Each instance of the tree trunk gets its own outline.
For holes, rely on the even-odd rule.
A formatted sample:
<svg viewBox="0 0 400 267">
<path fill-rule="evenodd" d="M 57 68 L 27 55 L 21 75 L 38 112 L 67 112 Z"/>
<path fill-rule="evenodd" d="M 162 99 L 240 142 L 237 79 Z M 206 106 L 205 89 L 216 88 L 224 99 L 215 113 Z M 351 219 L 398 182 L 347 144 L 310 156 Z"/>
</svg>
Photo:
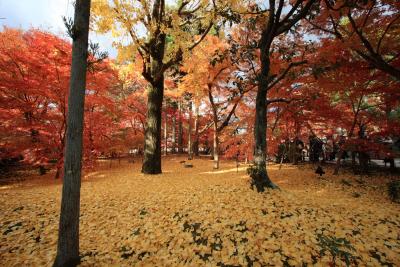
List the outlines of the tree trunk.
<svg viewBox="0 0 400 267">
<path fill-rule="evenodd" d="M 214 130 L 213 137 L 213 162 L 214 160 L 213 167 L 215 169 L 219 169 L 219 143 L 218 128 L 217 121 L 214 121 L 214 125 L 213 126 Z"/>
<path fill-rule="evenodd" d="M 252 177 L 252 183 L 256 188 L 258 192 L 263 192 L 267 188 L 278 188 L 270 179 L 267 172 L 266 165 L 266 158 L 267 144 L 266 140 L 267 126 L 267 99 L 268 83 L 267 79 L 269 72 L 269 65 L 270 63 L 268 55 L 262 48 L 261 50 L 261 72 L 259 76 L 259 82 L 256 99 L 256 112 L 254 126 L 254 160 L 256 171 Z"/>
<path fill-rule="evenodd" d="M 345 151 L 343 147 L 344 145 L 343 143 L 342 145 L 339 149 L 338 158 L 337 158 L 335 167 L 333 175 L 338 175 L 341 163 L 341 160 L 344 155 Z M 357 120 L 358 115 L 358 111 L 357 111 L 354 117 L 353 123 L 351 127 L 350 131 L 348 135 L 349 140 L 353 135 Z"/>
<path fill-rule="evenodd" d="M 261 88 L 258 89 L 256 100 L 256 112 L 254 130 L 254 161 L 257 168 L 262 169 L 266 169 L 266 126 L 267 128 L 266 121 L 266 92 Z M 266 175 L 267 179 L 269 177 Z"/>
<path fill-rule="evenodd" d="M 182 103 L 180 100 L 178 103 L 178 153 L 183 153 L 183 133 L 182 110 Z"/>
<path fill-rule="evenodd" d="M 149 86 L 147 94 L 148 95 L 147 108 L 147 114 L 145 134 L 144 152 L 144 156 L 142 168 L 142 173 L 149 174 L 158 174 L 162 172 L 161 167 L 161 131 L 162 111 L 162 107 L 164 84 L 164 77 L 165 76 L 161 75 L 160 79 L 154 82 Z"/>
<path fill-rule="evenodd" d="M 53 266 L 76 266 L 79 262 L 79 225 L 80 203 L 81 170 L 82 148 L 82 140 L 84 112 L 84 102 L 85 94 L 88 47 L 89 19 L 90 15 L 90 0 L 77 0 L 75 4 L 74 29 L 70 85 L 68 101 L 68 115 L 64 167 L 64 176 L 62 192 L 61 208 L 58 238 L 57 255 Z"/>
<path fill-rule="evenodd" d="M 193 153 L 195 156 L 199 156 L 199 106 L 197 103 L 195 106 L 195 126 L 195 135 L 193 145 Z"/>
<path fill-rule="evenodd" d="M 360 173 L 367 174 L 369 170 L 368 171 L 369 163 L 369 154 L 363 151 L 359 151 L 358 156 L 359 154 L 359 161 L 360 169 Z"/>
<path fill-rule="evenodd" d="M 172 118 L 172 152 L 173 154 L 176 153 L 176 118 L 174 115 Z"/>
<path fill-rule="evenodd" d="M 191 160 L 192 160 L 192 143 L 191 139 L 192 129 L 191 121 L 192 119 L 192 103 L 193 102 L 189 101 L 189 112 L 188 129 L 188 141 L 187 145 L 188 153 L 188 159 Z"/>
</svg>

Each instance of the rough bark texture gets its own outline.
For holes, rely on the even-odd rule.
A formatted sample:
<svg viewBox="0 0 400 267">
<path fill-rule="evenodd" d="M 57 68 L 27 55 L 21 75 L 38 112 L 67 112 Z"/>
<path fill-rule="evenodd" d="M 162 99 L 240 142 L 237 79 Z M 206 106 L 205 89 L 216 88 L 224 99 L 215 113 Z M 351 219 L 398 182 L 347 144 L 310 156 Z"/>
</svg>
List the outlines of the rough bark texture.
<svg viewBox="0 0 400 267">
<path fill-rule="evenodd" d="M 161 141 L 162 107 L 164 88 L 164 72 L 169 68 L 163 62 L 165 50 L 166 38 L 166 34 L 160 28 L 165 17 L 165 1 L 161 0 L 155 0 L 152 9 L 152 19 L 158 22 L 156 29 L 150 33 L 149 39 L 146 43 L 146 47 L 139 49 L 143 59 L 143 68 L 142 75 L 150 84 L 147 90 L 147 95 L 148 99 L 147 104 L 147 113 L 145 134 L 144 143 L 144 156 L 142 166 L 142 172 L 146 174 L 158 174 L 162 172 L 161 167 Z"/>
<path fill-rule="evenodd" d="M 254 130 L 254 161 L 255 165 L 259 168 L 266 168 L 266 126 L 267 128 L 266 121 L 266 90 L 261 89 L 259 88 L 256 98 L 256 112 Z"/>
<path fill-rule="evenodd" d="M 144 154 L 144 158 L 142 168 L 142 172 L 146 174 L 158 174 L 162 172 L 161 167 L 161 127 L 162 107 L 164 84 L 164 78 L 162 74 L 162 78 L 152 84 L 148 89 L 147 93 L 148 97 L 147 108 L 147 115 L 145 135 Z"/>
<path fill-rule="evenodd" d="M 61 208 L 57 251 L 57 255 L 53 266 L 76 266 L 79 262 L 79 224 L 80 202 L 81 169 L 82 149 L 82 141 L 84 110 L 84 104 L 86 80 L 87 56 L 90 9 L 90 0 L 77 0 L 75 6 L 74 28 L 70 85 L 68 104 L 68 112 L 64 166 L 64 176 L 62 194 Z"/>
<path fill-rule="evenodd" d="M 256 113 L 254 125 L 254 150 L 253 154 L 255 167 L 258 171 L 253 172 L 252 179 L 252 183 L 256 188 L 258 192 L 263 192 L 265 188 L 276 188 L 277 186 L 273 184 L 268 175 L 266 167 L 267 135 L 266 137 L 267 123 L 267 101 L 268 83 L 267 78 L 269 74 L 270 62 L 268 52 L 261 50 L 261 72 L 259 78 L 259 82 L 257 94 L 256 99 Z"/>
</svg>

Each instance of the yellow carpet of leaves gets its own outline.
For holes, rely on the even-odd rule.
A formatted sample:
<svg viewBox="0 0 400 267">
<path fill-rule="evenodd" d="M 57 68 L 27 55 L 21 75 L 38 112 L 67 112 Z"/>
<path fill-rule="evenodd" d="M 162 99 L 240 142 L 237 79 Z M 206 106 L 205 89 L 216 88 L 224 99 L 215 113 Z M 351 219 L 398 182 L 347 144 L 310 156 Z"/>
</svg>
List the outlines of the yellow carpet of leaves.
<svg viewBox="0 0 400 267">
<path fill-rule="evenodd" d="M 340 238 L 345 238 L 354 248 L 352 265 L 367 266 L 400 266 L 400 205 L 391 203 L 387 195 L 383 177 L 361 177 L 348 174 L 339 176 L 325 175 L 321 179 L 315 175 L 311 166 L 296 167 L 285 164 L 281 170 L 274 164 L 269 166 L 271 178 L 283 189 L 258 194 L 250 189 L 244 165 L 240 167 L 238 174 L 234 162 L 222 162 L 220 171 L 212 171 L 212 162 L 204 159 L 193 159 L 194 168 L 185 168 L 179 163 L 183 158 L 169 157 L 163 161 L 163 174 L 152 176 L 140 174 L 140 163 L 114 162 L 111 168 L 105 163 L 96 171 L 85 174 L 82 185 L 81 198 L 80 250 L 82 257 L 81 266 L 284 266 L 332 266 L 333 256 L 328 252 L 321 256 L 318 235 Z M 0 187 L 0 266 L 50 266 L 55 257 L 61 187 L 61 183 L 48 180 L 30 180 L 17 184 Z M 338 256 L 335 263 L 340 266 L 346 265 Z"/>
</svg>

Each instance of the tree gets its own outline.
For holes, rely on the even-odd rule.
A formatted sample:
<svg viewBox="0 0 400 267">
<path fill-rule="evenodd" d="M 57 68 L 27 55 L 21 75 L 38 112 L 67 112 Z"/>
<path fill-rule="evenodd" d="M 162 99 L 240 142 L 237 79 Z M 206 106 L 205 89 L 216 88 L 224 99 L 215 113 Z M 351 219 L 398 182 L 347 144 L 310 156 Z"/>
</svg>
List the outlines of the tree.
<svg viewBox="0 0 400 267">
<path fill-rule="evenodd" d="M 164 82 L 165 72 L 182 60 L 184 54 L 193 49 L 201 42 L 213 25 L 214 17 L 213 6 L 206 1 L 197 2 L 193 1 L 179 1 L 177 5 L 167 6 L 164 0 L 144 1 L 135 2 L 115 0 L 111 3 L 107 1 L 96 1 L 93 10 L 96 15 L 96 19 L 99 31 L 104 32 L 113 29 L 114 33 L 123 31 L 123 35 L 128 35 L 131 39 L 132 43 L 124 47 L 121 41 L 119 44 L 120 56 L 126 60 L 132 60 L 132 51 L 136 51 L 140 54 L 143 68 L 142 74 L 149 84 L 147 91 L 147 112 L 144 147 L 144 158 L 141 172 L 148 174 L 156 174 L 161 173 L 161 128 L 162 106 L 164 91 Z M 144 27 L 145 31 L 139 34 L 139 29 Z M 196 40 L 195 35 L 199 35 Z"/>
<path fill-rule="evenodd" d="M 210 106 L 213 130 L 213 149 L 214 169 L 219 169 L 219 148 L 220 140 L 219 135 L 224 128 L 228 126 L 237 107 L 245 92 L 239 83 L 235 82 L 234 76 L 236 71 L 235 67 L 229 59 L 229 52 L 227 48 L 227 44 L 215 36 L 208 36 L 202 44 L 194 51 L 189 59 L 185 61 L 182 68 L 187 74 L 183 77 L 181 85 L 181 90 L 192 93 L 195 97 L 194 102 L 200 102 L 201 98 L 206 98 Z M 202 132 L 210 126 L 206 125 L 201 131 L 196 123 L 197 135 Z"/>
<path fill-rule="evenodd" d="M 313 29 L 320 33 L 327 34 L 337 40 L 336 44 L 344 49 L 348 49 L 360 59 L 366 61 L 371 67 L 381 71 L 389 75 L 398 81 L 400 80 L 400 63 L 399 44 L 400 6 L 397 1 L 385 0 L 345 1 L 332 1 L 324 0 L 322 2 L 320 15 L 313 21 L 309 21 Z M 380 31 L 376 31 L 377 27 L 379 27 Z"/>
<path fill-rule="evenodd" d="M 63 144 L 65 129 L 66 98 L 70 57 L 70 44 L 64 40 L 48 33 L 37 30 L 30 30 L 26 32 L 6 28 L 1 34 L 2 40 L 0 47 L 0 84 L 1 92 L 0 105 L 3 110 L 2 129 L 4 136 L 4 145 L 10 156 L 22 156 L 24 162 L 34 166 L 45 166 L 51 158 L 59 161 L 62 157 Z M 43 64 L 38 64 L 39 60 Z"/>
<path fill-rule="evenodd" d="M 309 107 L 318 106 L 320 120 L 328 131 L 336 132 L 336 129 L 340 129 L 346 135 L 347 139 L 346 141 L 342 135 L 334 174 L 338 174 L 341 161 L 346 151 L 351 151 L 353 158 L 352 164 L 355 165 L 355 157 L 358 153 L 361 167 L 361 171 L 365 171 L 366 167 L 364 159 L 367 152 L 372 153 L 380 147 L 382 151 L 386 149 L 379 145 L 373 136 L 386 135 L 382 130 L 386 127 L 379 118 L 378 114 L 384 115 L 385 99 L 396 95 L 396 86 L 397 82 L 380 71 L 371 69 L 368 62 L 361 60 L 352 50 L 348 49 L 343 50 L 343 47 L 337 45 L 337 40 L 333 40 L 329 38 L 325 38 L 321 40 L 319 49 L 317 50 L 314 68 L 313 72 L 316 78 L 316 87 L 318 91 L 319 100 L 319 104 L 308 105 Z M 391 101 L 389 114 L 396 104 Z M 317 118 L 313 117 L 313 124 L 316 124 Z M 309 95 L 317 95 L 315 91 Z M 367 129 L 369 133 L 367 137 L 365 133 Z M 390 128 L 396 128 L 392 124 Z M 316 110 L 312 112 L 316 115 Z M 361 135 L 356 135 L 358 131 Z"/>
<path fill-rule="evenodd" d="M 254 154 L 255 172 L 253 172 L 253 183 L 258 191 L 262 192 L 267 187 L 275 188 L 277 187 L 269 178 L 266 168 L 266 161 L 267 145 L 266 141 L 267 125 L 266 116 L 267 118 L 267 105 L 275 100 L 268 100 L 267 95 L 270 90 L 283 79 L 291 69 L 305 63 L 303 60 L 299 60 L 297 55 L 290 56 L 288 64 L 284 67 L 276 71 L 272 71 L 271 57 L 279 48 L 273 46 L 275 39 L 291 30 L 295 25 L 309 13 L 313 5 L 319 1 L 312 0 L 306 1 L 300 0 L 288 2 L 280 0 L 277 4 L 275 0 L 270 0 L 268 10 L 262 10 L 256 5 L 252 6 L 252 12 L 258 14 L 258 24 L 260 28 L 259 39 L 256 46 L 260 54 L 260 71 L 257 77 L 258 88 L 256 98 L 256 114 L 254 124 Z M 268 13 L 268 16 L 262 15 Z"/>
<path fill-rule="evenodd" d="M 73 40 L 70 85 L 68 100 L 68 107 L 66 141 L 64 164 L 64 176 L 62 194 L 57 253 L 54 266 L 76 266 L 79 262 L 79 225 L 80 203 L 81 168 L 83 132 L 84 106 L 88 49 L 89 20 L 90 14 L 90 0 L 77 0 L 75 4 L 75 12 L 73 25 L 70 29 Z"/>
<path fill-rule="evenodd" d="M 35 29 L 24 31 L 5 28 L 0 34 L 2 38 L 0 46 L 0 85 L 1 89 L 0 106 L 3 110 L 2 115 L 2 140 L 4 149 L 0 158 L 22 157 L 21 163 L 36 167 L 43 171 L 51 168 L 54 161 L 56 169 L 55 177 L 59 178 L 62 174 L 66 130 L 67 98 L 70 74 L 71 54 L 71 43 L 50 33 Z M 115 71 L 111 67 L 110 62 L 102 60 L 95 55 L 92 50 L 89 60 L 92 64 L 87 78 L 88 82 L 87 99 L 85 106 L 87 112 L 85 117 L 84 148 L 85 167 L 94 166 L 93 156 L 97 155 L 104 149 L 102 137 L 118 127 L 109 120 L 115 115 L 114 85 L 118 83 Z M 108 121 L 108 125 L 95 123 L 96 120 Z"/>
</svg>

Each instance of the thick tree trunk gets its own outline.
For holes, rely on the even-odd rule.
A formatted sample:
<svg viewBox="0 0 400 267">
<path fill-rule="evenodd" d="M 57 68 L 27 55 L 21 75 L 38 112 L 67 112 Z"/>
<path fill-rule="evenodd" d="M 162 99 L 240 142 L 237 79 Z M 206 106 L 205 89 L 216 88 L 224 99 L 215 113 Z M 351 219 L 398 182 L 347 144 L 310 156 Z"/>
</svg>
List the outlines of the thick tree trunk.
<svg viewBox="0 0 400 267">
<path fill-rule="evenodd" d="M 214 121 L 214 125 L 213 126 L 214 130 L 213 137 L 213 168 L 215 169 L 219 169 L 219 143 L 218 128 L 217 121 Z"/>
<path fill-rule="evenodd" d="M 191 138 L 192 132 L 192 123 L 191 125 L 192 117 L 192 103 L 193 102 L 189 101 L 189 112 L 188 129 L 188 144 L 187 142 L 188 158 L 190 160 L 192 160 L 192 142 Z"/>
<path fill-rule="evenodd" d="M 182 103 L 180 100 L 178 103 L 178 153 L 183 153 L 183 130 L 182 113 Z"/>
<path fill-rule="evenodd" d="M 257 168 L 264 169 L 266 168 L 266 126 L 267 128 L 266 121 L 266 92 L 261 88 L 258 89 L 256 100 L 256 112 L 254 130 L 254 161 Z"/>
<path fill-rule="evenodd" d="M 195 106 L 195 127 L 195 133 L 193 145 L 193 153 L 195 156 L 199 156 L 199 106 L 197 103 Z"/>
<path fill-rule="evenodd" d="M 88 47 L 89 19 L 90 15 L 90 0 L 77 0 L 75 4 L 74 31 L 73 41 L 70 86 L 68 101 L 68 116 L 66 138 L 66 143 L 64 165 L 64 176 L 62 194 L 60 220 L 58 238 L 57 255 L 53 266 L 76 266 L 79 262 L 79 225 L 80 203 L 81 170 L 82 148 L 82 140 L 84 112 L 84 102 L 85 94 Z"/>
<path fill-rule="evenodd" d="M 154 82 L 149 86 L 147 94 L 148 95 L 147 108 L 147 114 L 145 134 L 144 152 L 144 156 L 142 168 L 142 173 L 149 174 L 158 174 L 162 172 L 161 167 L 161 129 L 162 111 L 162 107 L 164 84 L 164 77 L 165 76 L 161 75 L 160 79 Z"/>
<path fill-rule="evenodd" d="M 254 161 L 256 170 L 255 175 L 252 176 L 252 183 L 256 188 L 258 192 L 263 192 L 267 188 L 278 188 L 270 179 L 267 172 L 266 165 L 266 160 L 267 144 L 266 140 L 267 126 L 267 99 L 268 84 L 267 79 L 269 72 L 269 58 L 262 49 L 261 51 L 261 73 L 260 73 L 258 89 L 256 99 L 256 113 L 254 125 L 254 149 L 253 153 L 254 157 Z"/>
<path fill-rule="evenodd" d="M 172 118 L 172 152 L 173 154 L 176 153 L 176 118 L 174 115 Z"/>
</svg>

